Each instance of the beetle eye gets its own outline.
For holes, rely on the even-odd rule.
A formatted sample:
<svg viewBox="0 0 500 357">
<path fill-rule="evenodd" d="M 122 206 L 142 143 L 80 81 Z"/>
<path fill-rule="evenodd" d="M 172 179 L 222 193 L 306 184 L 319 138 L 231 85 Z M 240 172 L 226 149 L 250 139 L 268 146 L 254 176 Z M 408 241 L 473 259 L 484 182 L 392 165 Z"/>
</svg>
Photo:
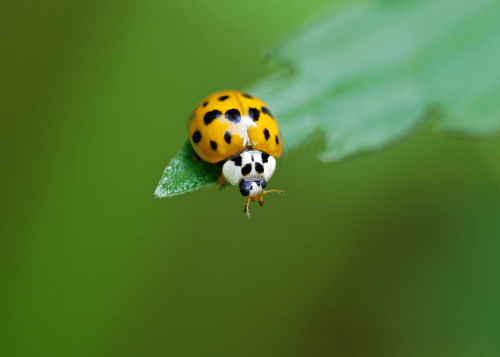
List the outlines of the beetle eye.
<svg viewBox="0 0 500 357">
<path fill-rule="evenodd" d="M 242 180 L 239 185 L 240 193 L 244 196 L 248 196 L 252 187 L 252 183 L 251 182 L 246 180 Z"/>
<path fill-rule="evenodd" d="M 265 180 L 261 180 L 260 183 L 260 184 L 263 190 L 264 189 L 266 188 L 266 181 Z"/>
</svg>

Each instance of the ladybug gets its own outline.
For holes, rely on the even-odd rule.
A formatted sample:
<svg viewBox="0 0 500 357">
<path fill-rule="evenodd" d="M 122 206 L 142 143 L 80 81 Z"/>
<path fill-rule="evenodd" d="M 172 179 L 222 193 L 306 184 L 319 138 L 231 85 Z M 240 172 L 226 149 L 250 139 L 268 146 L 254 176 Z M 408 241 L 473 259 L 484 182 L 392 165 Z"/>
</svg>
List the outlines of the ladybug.
<svg viewBox="0 0 500 357">
<path fill-rule="evenodd" d="M 276 166 L 276 158 L 282 157 L 283 145 L 276 118 L 266 104 L 257 98 L 247 93 L 236 91 L 222 91 L 210 95 L 201 102 L 191 113 L 188 118 L 188 131 L 189 139 L 197 155 L 203 160 L 210 163 L 217 163 L 224 162 L 222 166 L 222 173 L 217 183 L 222 184 L 229 183 L 233 185 L 239 184 L 240 193 L 247 198 L 244 207 L 244 211 L 250 219 L 248 207 L 251 201 L 258 201 L 262 207 L 264 200 L 263 194 L 272 192 L 285 193 L 280 190 L 264 191 L 268 181 L 273 174 Z"/>
</svg>

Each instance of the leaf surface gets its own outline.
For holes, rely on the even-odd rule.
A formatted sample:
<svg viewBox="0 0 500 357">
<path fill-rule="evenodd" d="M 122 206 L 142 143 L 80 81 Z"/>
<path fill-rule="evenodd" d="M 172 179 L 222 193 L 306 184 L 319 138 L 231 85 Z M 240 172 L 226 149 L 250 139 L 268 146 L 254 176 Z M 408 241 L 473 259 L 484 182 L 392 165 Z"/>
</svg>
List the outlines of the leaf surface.
<svg viewBox="0 0 500 357">
<path fill-rule="evenodd" d="M 187 141 L 176 156 L 172 159 L 167 167 L 164 171 L 155 191 L 155 197 L 161 198 L 164 197 L 170 197 L 195 190 L 207 184 L 215 182 L 221 174 L 221 170 L 219 164 L 211 164 L 195 158 L 197 157 L 192 147 L 191 143 Z"/>
</svg>

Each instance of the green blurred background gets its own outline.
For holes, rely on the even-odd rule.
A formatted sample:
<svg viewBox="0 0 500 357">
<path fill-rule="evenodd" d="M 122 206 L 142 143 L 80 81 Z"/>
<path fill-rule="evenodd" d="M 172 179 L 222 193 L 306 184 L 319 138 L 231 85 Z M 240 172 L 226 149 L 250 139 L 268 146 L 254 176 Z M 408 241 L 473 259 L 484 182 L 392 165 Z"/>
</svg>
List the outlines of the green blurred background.
<svg viewBox="0 0 500 357">
<path fill-rule="evenodd" d="M 261 52 L 326 10 L 350 6 L 354 2 L 309 0 L 185 2 L 102 1 L 68 2 L 51 0 L 43 2 L 20 1 L 2 4 L 0 15 L 0 103 L 2 122 L 1 136 L 0 317 L 0 356 L 499 356 L 500 298 L 500 138 L 483 141 L 462 141 L 433 134 L 428 128 L 391 150 L 337 164 L 322 164 L 315 159 L 323 145 L 321 139 L 282 158 L 269 188 L 285 190 L 287 194 L 267 197 L 265 206 L 251 205 L 252 219 L 248 220 L 242 210 L 244 201 L 236 188 L 202 190 L 169 199 L 154 199 L 153 192 L 164 168 L 186 139 L 186 116 L 205 95 L 220 89 L 243 89 L 271 71 L 262 63 Z"/>
</svg>

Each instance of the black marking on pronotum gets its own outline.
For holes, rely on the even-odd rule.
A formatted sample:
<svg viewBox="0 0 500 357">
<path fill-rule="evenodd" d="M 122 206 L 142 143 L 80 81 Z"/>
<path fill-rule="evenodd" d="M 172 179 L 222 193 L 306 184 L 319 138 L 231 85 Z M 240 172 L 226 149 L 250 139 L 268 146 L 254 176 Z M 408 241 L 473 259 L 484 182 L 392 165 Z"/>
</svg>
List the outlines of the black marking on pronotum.
<svg viewBox="0 0 500 357">
<path fill-rule="evenodd" d="M 248 175 L 251 171 L 252 170 L 252 166 L 249 162 L 249 164 L 246 164 L 241 170 L 242 175 L 244 176 Z"/>
<path fill-rule="evenodd" d="M 273 114 L 270 110 L 270 109 L 264 106 L 263 106 L 261 110 L 262 110 L 262 112 L 268 115 L 273 119 L 275 119 L 274 115 Z"/>
<path fill-rule="evenodd" d="M 229 109 L 225 114 L 226 119 L 227 119 L 234 123 L 239 123 L 241 118 L 240 113 L 237 109 Z"/>
<path fill-rule="evenodd" d="M 192 139 L 194 143 L 196 143 L 200 142 L 200 141 L 202 137 L 200 131 L 195 131 L 192 136 Z"/>
<path fill-rule="evenodd" d="M 204 116 L 204 121 L 205 125 L 209 125 L 212 121 L 221 116 L 221 112 L 217 110 L 212 110 L 214 111 L 207 112 Z"/>
<path fill-rule="evenodd" d="M 229 131 L 226 131 L 224 134 L 224 140 L 228 143 L 226 144 L 230 144 L 231 142 L 231 133 L 230 135 Z"/>
<path fill-rule="evenodd" d="M 230 97 L 227 95 L 225 95 L 218 98 L 219 101 L 223 101 L 227 99 L 228 98 Z"/>
<path fill-rule="evenodd" d="M 259 110 L 255 108 L 249 108 L 249 116 L 254 122 L 258 121 L 260 114 Z"/>
<path fill-rule="evenodd" d="M 242 157 L 238 155 L 238 156 L 235 157 L 230 160 L 233 161 L 236 167 L 237 166 L 242 166 Z"/>
<path fill-rule="evenodd" d="M 268 130 L 269 129 L 264 129 L 264 135 L 266 140 L 269 140 L 270 136 L 270 134 Z"/>
<path fill-rule="evenodd" d="M 255 170 L 256 168 L 257 173 L 262 174 L 264 172 L 264 168 L 262 164 L 261 166 L 261 164 L 257 162 L 255 165 Z"/>
<path fill-rule="evenodd" d="M 244 196 L 248 196 L 250 192 L 252 186 L 251 182 L 246 180 L 242 180 L 239 185 L 240 193 Z"/>
<path fill-rule="evenodd" d="M 262 161 L 263 163 L 267 163 L 268 162 L 269 154 L 266 153 L 262 153 Z"/>
<path fill-rule="evenodd" d="M 212 149 L 212 150 L 216 151 L 217 149 L 217 143 L 214 141 L 210 141 L 210 145 Z"/>
<path fill-rule="evenodd" d="M 255 98 L 253 96 L 247 93 L 242 93 L 242 97 L 243 96 L 246 98 L 251 99 Z"/>
</svg>

